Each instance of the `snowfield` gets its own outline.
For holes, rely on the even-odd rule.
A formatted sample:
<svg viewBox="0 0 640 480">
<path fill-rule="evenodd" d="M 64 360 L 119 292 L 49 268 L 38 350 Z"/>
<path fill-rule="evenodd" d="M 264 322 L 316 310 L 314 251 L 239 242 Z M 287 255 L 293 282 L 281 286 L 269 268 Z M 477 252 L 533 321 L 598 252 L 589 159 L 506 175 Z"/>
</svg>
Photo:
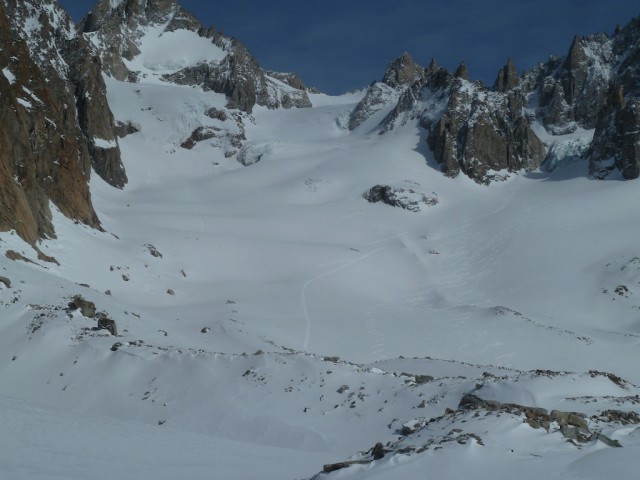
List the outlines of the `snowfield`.
<svg viewBox="0 0 640 480">
<path fill-rule="evenodd" d="M 120 192 L 92 175 L 93 201 L 105 232 L 85 228 L 54 212 L 57 239 L 44 240 L 39 248 L 58 262 L 46 262 L 12 233 L 0 233 L 0 272 L 11 284 L 0 283 L 0 424 L 0 477 L 14 479 L 311 479 L 357 479 L 456 478 L 636 478 L 640 460 L 640 267 L 638 182 L 589 180 L 586 161 L 557 162 L 552 171 L 522 172 L 484 187 L 464 177 L 445 178 L 426 149 L 425 133 L 408 123 L 382 135 L 369 121 L 349 133 L 345 121 L 365 92 L 336 97 L 310 95 L 314 108 L 281 110 L 261 109 L 222 121 L 204 113 L 225 107 L 225 96 L 161 82 L 130 84 L 107 79 L 109 101 L 117 121 L 134 124 L 140 131 L 118 140 L 130 183 Z M 437 197 L 437 203 L 414 211 L 365 200 L 362 196 L 376 185 L 390 185 Z M 177 66 L 165 60 L 179 58 L 181 67 L 208 59 L 196 47 L 183 56 L 159 47 L 136 60 L 152 73 Z M 79 295 L 117 323 L 117 336 L 97 327 L 97 318 L 68 305 Z M 589 141 L 592 130 L 557 138 L 556 151 L 572 155 Z M 188 149 L 181 146 L 199 126 L 216 127 L 219 134 Z M 244 167 L 223 143 L 244 128 Z M 572 418 L 532 412 L 532 408 L 576 413 Z M 460 401 L 469 393 L 490 404 L 467 406 Z M 378 441 L 386 449 L 382 458 L 372 459 Z M 322 466 L 353 461 L 332 472 Z"/>
</svg>

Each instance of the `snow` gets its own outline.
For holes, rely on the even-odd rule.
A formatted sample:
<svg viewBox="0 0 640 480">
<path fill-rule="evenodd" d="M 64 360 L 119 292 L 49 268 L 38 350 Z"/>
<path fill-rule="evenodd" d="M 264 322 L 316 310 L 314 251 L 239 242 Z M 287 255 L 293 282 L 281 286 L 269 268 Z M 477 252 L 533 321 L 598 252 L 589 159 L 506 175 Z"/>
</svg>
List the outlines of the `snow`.
<svg viewBox="0 0 640 480">
<path fill-rule="evenodd" d="M 247 135 L 243 152 L 260 160 L 247 167 L 204 142 L 190 151 L 179 146 L 198 126 L 238 128 L 234 122 L 208 118 L 205 111 L 226 105 L 224 95 L 157 82 L 151 77 L 135 85 L 107 79 L 109 102 L 117 120 L 139 125 L 141 131 L 118 140 L 130 182 L 123 191 L 110 188 L 95 174 L 90 177 L 94 203 L 104 232 L 74 224 L 52 206 L 57 237 L 37 245 L 60 264 L 47 263 L 9 231 L 0 233 L 0 250 L 21 252 L 32 264 L 0 257 L 0 275 L 11 278 L 12 289 L 0 284 L 0 349 L 6 357 L 0 364 L 0 468 L 14 479 L 55 478 L 312 478 L 326 464 L 359 457 L 378 442 L 401 447 L 433 441 L 443 447 L 410 454 L 394 453 L 366 465 L 356 465 L 319 478 L 385 479 L 390 478 L 461 478 L 479 473 L 490 478 L 635 478 L 640 441 L 637 426 L 597 420 L 605 409 L 639 412 L 640 278 L 638 239 L 640 230 L 636 182 L 589 181 L 586 161 L 559 162 L 555 170 L 513 174 L 505 181 L 483 187 L 464 177 L 446 178 L 425 159 L 424 134 L 409 122 L 382 136 L 364 127 L 349 133 L 339 122 L 363 98 L 363 91 L 337 98 L 312 93 L 312 109 L 274 110 L 259 107 L 241 119 Z M 619 441 L 625 448 L 610 448 L 597 439 L 576 447 L 564 439 L 554 422 L 549 431 L 531 428 L 516 414 L 474 416 L 472 412 L 444 415 L 469 391 L 487 400 L 585 413 L 590 428 Z M 411 186 L 438 197 L 439 203 L 418 213 L 366 202 L 362 195 L 376 184 Z M 119 337 L 95 330 L 96 320 L 65 309 L 78 293 L 117 322 Z M 592 131 L 578 131 L 553 140 L 581 149 Z M 423 423 L 438 418 L 406 439 L 398 432 L 406 422 Z M 157 57 L 143 56 L 150 68 L 167 66 L 159 50 Z M 436 115 L 441 107 L 436 95 L 420 99 Z M 197 47 L 190 58 L 177 57 L 188 64 L 202 59 Z M 483 441 L 459 439 L 462 434 L 477 434 Z M 111 141 L 95 139 L 97 146 L 114 147 Z M 151 255 L 151 244 L 163 257 Z"/>
<path fill-rule="evenodd" d="M 25 108 L 28 109 L 30 109 L 34 106 L 29 102 L 21 98 L 16 98 L 17 102 Z"/>
<path fill-rule="evenodd" d="M 136 35 L 140 37 L 136 42 L 141 53 L 131 60 L 124 60 L 126 65 L 130 70 L 139 72 L 148 77 L 147 81 L 152 81 L 162 75 L 173 73 L 182 69 L 195 66 L 201 63 L 218 63 L 224 59 L 227 53 L 208 39 L 188 30 L 181 29 L 173 31 L 166 31 L 166 24 L 155 24 L 142 28 Z M 93 43 L 98 42 L 97 38 L 93 38 Z"/>
<path fill-rule="evenodd" d="M 96 147 L 103 149 L 110 149 L 117 148 L 118 144 L 116 140 L 115 139 L 111 140 L 107 140 L 95 137 L 94 139 L 93 137 L 93 142 Z"/>
<path fill-rule="evenodd" d="M 5 77 L 9 82 L 9 83 L 14 84 L 16 80 L 16 78 L 14 74 L 7 68 L 3 68 L 5 69 L 2 69 L 2 72 Z"/>
<path fill-rule="evenodd" d="M 175 71 L 204 62 L 211 63 L 218 63 L 227 55 L 224 51 L 212 43 L 210 39 L 199 36 L 193 32 L 185 30 L 177 30 L 172 32 L 164 31 L 158 36 L 155 31 L 150 31 L 142 40 L 143 45 L 141 58 L 135 59 L 146 68 L 158 73 Z"/>
</svg>

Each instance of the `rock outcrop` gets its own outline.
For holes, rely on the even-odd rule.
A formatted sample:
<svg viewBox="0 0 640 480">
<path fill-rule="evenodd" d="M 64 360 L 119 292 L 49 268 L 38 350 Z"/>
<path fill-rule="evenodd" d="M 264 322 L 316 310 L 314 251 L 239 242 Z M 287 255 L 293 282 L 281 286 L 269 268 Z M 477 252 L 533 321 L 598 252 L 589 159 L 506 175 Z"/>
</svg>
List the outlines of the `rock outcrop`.
<svg viewBox="0 0 640 480">
<path fill-rule="evenodd" d="M 423 117 L 423 126 L 429 129 L 428 144 L 443 172 L 454 177 L 461 171 L 478 182 L 487 183 L 492 179 L 492 172 L 501 170 L 516 171 L 521 169 L 532 170 L 538 167 L 545 158 L 545 148 L 542 142 L 533 131 L 523 109 L 524 103 L 523 92 L 516 90 L 507 93 L 491 92 L 480 84 L 471 83 L 457 76 L 451 84 L 450 93 L 445 111 L 440 118 Z"/>
<path fill-rule="evenodd" d="M 371 203 L 382 203 L 394 207 L 398 207 L 413 212 L 419 212 L 424 208 L 436 205 L 439 203 L 437 195 L 433 193 L 429 195 L 416 191 L 417 185 L 412 185 L 408 188 L 394 187 L 387 185 L 376 185 L 363 194 L 363 198 Z"/>
</svg>

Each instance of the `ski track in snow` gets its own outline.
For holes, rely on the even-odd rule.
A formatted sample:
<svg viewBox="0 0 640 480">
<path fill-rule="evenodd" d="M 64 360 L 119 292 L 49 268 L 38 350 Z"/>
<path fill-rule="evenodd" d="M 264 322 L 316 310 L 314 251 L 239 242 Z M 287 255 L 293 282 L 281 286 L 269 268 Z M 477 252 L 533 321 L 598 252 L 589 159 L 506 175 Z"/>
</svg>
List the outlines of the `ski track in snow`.
<svg viewBox="0 0 640 480">
<path fill-rule="evenodd" d="M 378 252 L 384 250 L 385 247 L 381 247 L 372 251 L 346 263 L 340 267 L 318 275 L 306 281 L 303 285 L 301 293 L 301 301 L 303 309 L 304 318 L 306 319 L 306 328 L 304 341 L 302 347 L 302 351 L 308 352 L 308 350 L 311 334 L 312 321 L 308 310 L 307 297 L 306 299 L 308 289 L 311 284 L 323 278 L 339 272 L 372 256 Z"/>
<path fill-rule="evenodd" d="M 338 263 L 347 262 L 339 267 L 317 275 L 309 279 L 303 284 L 300 297 L 303 311 L 303 315 L 306 321 L 305 335 L 302 347 L 302 351 L 308 352 L 311 337 L 312 321 L 311 316 L 309 313 L 307 298 L 307 293 L 309 288 L 314 282 L 344 270 L 372 256 L 387 247 L 383 246 L 352 260 L 347 260 L 325 263 L 318 266 L 326 266 L 332 263 Z M 382 243 L 389 242 L 397 238 L 400 238 L 407 233 L 403 232 L 387 238 L 360 245 L 355 248 L 362 248 L 374 246 Z"/>
</svg>

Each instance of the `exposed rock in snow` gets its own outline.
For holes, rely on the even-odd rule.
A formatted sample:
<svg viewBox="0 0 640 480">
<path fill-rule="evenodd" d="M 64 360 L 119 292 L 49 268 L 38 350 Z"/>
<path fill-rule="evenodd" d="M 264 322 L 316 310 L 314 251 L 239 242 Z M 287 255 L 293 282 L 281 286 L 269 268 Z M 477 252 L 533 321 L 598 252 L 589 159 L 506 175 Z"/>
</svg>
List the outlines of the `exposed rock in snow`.
<svg viewBox="0 0 640 480">
<path fill-rule="evenodd" d="M 427 195 L 416 191 L 415 186 L 410 188 L 392 187 L 388 185 L 376 185 L 366 192 L 362 197 L 371 203 L 376 203 L 381 202 L 394 207 L 397 207 L 414 212 L 418 212 L 427 207 L 433 206 L 438 204 L 438 197 L 434 193 Z"/>
</svg>

